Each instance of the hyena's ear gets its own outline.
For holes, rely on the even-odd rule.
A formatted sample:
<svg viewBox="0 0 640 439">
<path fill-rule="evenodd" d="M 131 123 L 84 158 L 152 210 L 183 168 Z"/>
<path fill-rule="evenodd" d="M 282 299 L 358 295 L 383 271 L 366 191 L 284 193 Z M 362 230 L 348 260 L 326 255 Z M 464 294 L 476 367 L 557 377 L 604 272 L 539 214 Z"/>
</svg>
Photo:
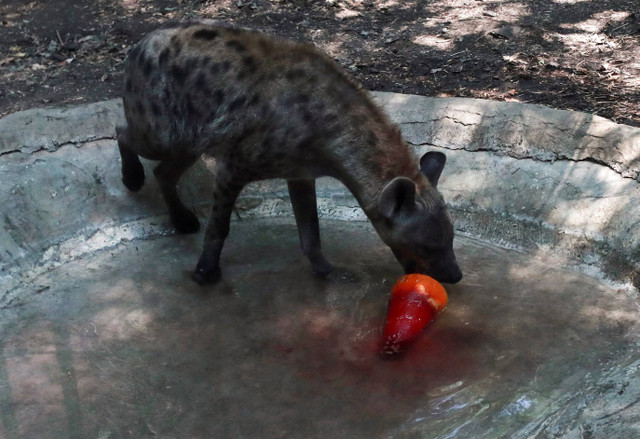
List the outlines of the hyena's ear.
<svg viewBox="0 0 640 439">
<path fill-rule="evenodd" d="M 434 151 L 430 151 L 423 155 L 420 161 L 420 166 L 421 170 L 425 175 L 431 184 L 432 186 L 436 187 L 441 174 L 446 162 L 446 158 L 445 154 L 440 152 Z"/>
<path fill-rule="evenodd" d="M 389 220 L 393 220 L 397 215 L 403 212 L 408 212 L 415 208 L 416 204 L 415 199 L 416 189 L 413 181 L 404 177 L 396 177 L 386 185 L 379 197 L 378 208 L 383 217 Z"/>
</svg>

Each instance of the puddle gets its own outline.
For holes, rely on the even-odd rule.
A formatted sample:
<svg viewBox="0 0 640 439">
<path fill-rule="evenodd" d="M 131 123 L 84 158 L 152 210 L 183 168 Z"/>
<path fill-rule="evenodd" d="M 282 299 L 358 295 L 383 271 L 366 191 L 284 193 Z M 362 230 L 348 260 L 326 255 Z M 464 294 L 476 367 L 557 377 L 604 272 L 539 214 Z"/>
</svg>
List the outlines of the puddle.
<svg viewBox="0 0 640 439">
<path fill-rule="evenodd" d="M 640 408 L 639 314 L 634 299 L 582 274 L 518 253 L 457 236 L 456 253 L 466 277 L 459 284 L 448 286 L 449 307 L 399 361 L 384 361 L 376 354 L 391 286 L 402 274 L 398 264 L 367 222 L 322 221 L 324 252 L 340 271 L 327 281 L 315 278 L 300 251 L 292 218 L 235 221 L 223 255 L 223 281 L 212 287 L 200 287 L 189 279 L 201 247 L 201 235 L 164 237 L 127 242 L 65 264 L 23 286 L 17 302 L 0 311 L 0 438 L 27 437 L 71 438 L 112 437 L 408 438 L 587 437 L 636 437 Z"/>
</svg>

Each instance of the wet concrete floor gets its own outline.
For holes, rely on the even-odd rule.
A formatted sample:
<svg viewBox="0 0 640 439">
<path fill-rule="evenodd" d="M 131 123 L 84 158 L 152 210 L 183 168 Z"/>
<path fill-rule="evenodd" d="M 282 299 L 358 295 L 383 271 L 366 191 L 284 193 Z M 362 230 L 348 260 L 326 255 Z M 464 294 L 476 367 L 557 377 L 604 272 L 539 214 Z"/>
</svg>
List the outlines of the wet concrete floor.
<svg viewBox="0 0 640 439">
<path fill-rule="evenodd" d="M 630 363 L 638 355 L 638 310 L 631 297 L 606 287 L 594 279 L 534 257 L 460 237 L 456 238 L 456 252 L 466 277 L 460 284 L 448 286 L 449 307 L 401 360 L 385 361 L 378 357 L 377 349 L 392 284 L 402 275 L 399 265 L 368 223 L 329 221 L 321 222 L 325 253 L 340 270 L 328 280 L 316 279 L 298 248 L 296 229 L 291 218 L 235 221 L 223 255 L 223 280 L 215 286 L 201 287 L 189 280 L 201 247 L 201 235 L 163 237 L 128 242 L 66 264 L 25 286 L 19 302 L 0 311 L 0 438 L 114 438 L 119 437 L 199 438 L 463 438 L 534 437 L 529 434 L 560 427 L 581 432 L 598 427 L 582 421 L 585 405 L 599 397 L 621 409 L 611 419 L 622 422 L 618 437 L 625 438 L 624 418 L 638 406 L 625 400 L 628 382 L 605 379 L 610 366 Z M 553 417 L 564 409 L 563 422 Z"/>
</svg>

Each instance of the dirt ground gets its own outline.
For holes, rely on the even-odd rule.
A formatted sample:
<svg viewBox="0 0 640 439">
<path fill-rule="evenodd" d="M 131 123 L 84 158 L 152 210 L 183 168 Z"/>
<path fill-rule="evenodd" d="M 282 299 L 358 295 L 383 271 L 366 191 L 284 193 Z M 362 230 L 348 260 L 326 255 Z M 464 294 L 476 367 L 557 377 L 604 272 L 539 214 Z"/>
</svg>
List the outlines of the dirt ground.
<svg viewBox="0 0 640 439">
<path fill-rule="evenodd" d="M 129 47 L 143 35 L 166 21 L 200 17 L 218 19 L 314 43 L 327 52 L 370 89 L 434 96 L 460 96 L 539 103 L 553 107 L 595 113 L 621 123 L 640 126 L 640 5 L 637 0 L 439 0 L 424 1 L 388 0 L 172 0 L 3 0 L 0 6 L 0 116 L 29 108 L 98 101 L 119 96 L 123 62 Z"/>
</svg>

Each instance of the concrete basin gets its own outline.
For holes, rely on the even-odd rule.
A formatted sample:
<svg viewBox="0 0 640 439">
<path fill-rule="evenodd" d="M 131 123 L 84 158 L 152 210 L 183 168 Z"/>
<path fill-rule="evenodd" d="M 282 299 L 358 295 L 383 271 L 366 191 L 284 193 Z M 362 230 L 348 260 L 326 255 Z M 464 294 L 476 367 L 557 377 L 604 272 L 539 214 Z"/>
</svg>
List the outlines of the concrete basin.
<svg viewBox="0 0 640 439">
<path fill-rule="evenodd" d="M 200 252 L 202 235 L 174 235 L 153 178 L 139 193 L 131 194 L 121 185 L 114 127 L 121 114 L 116 100 L 69 109 L 35 110 L 0 118 L 0 203 L 0 438 L 108 438 L 131 437 L 194 438 L 640 438 L 640 317 L 638 292 L 640 131 L 583 114 L 473 100 L 443 100 L 388 94 L 375 94 L 419 153 L 430 148 L 444 150 L 450 159 L 440 183 L 457 226 L 456 253 L 465 276 L 459 284 L 448 286 L 449 307 L 402 359 L 386 362 L 376 355 L 391 286 L 402 273 L 390 250 L 383 245 L 351 196 L 333 179 L 321 179 L 318 188 L 323 248 L 338 270 L 327 280 L 315 279 L 300 249 L 283 182 L 265 182 L 248 187 L 241 196 L 223 257 L 223 280 L 214 286 L 198 287 L 189 277 Z M 201 160 L 187 176 L 181 187 L 186 202 L 205 220 L 209 206 L 208 183 L 214 168 L 211 160 Z"/>
</svg>

